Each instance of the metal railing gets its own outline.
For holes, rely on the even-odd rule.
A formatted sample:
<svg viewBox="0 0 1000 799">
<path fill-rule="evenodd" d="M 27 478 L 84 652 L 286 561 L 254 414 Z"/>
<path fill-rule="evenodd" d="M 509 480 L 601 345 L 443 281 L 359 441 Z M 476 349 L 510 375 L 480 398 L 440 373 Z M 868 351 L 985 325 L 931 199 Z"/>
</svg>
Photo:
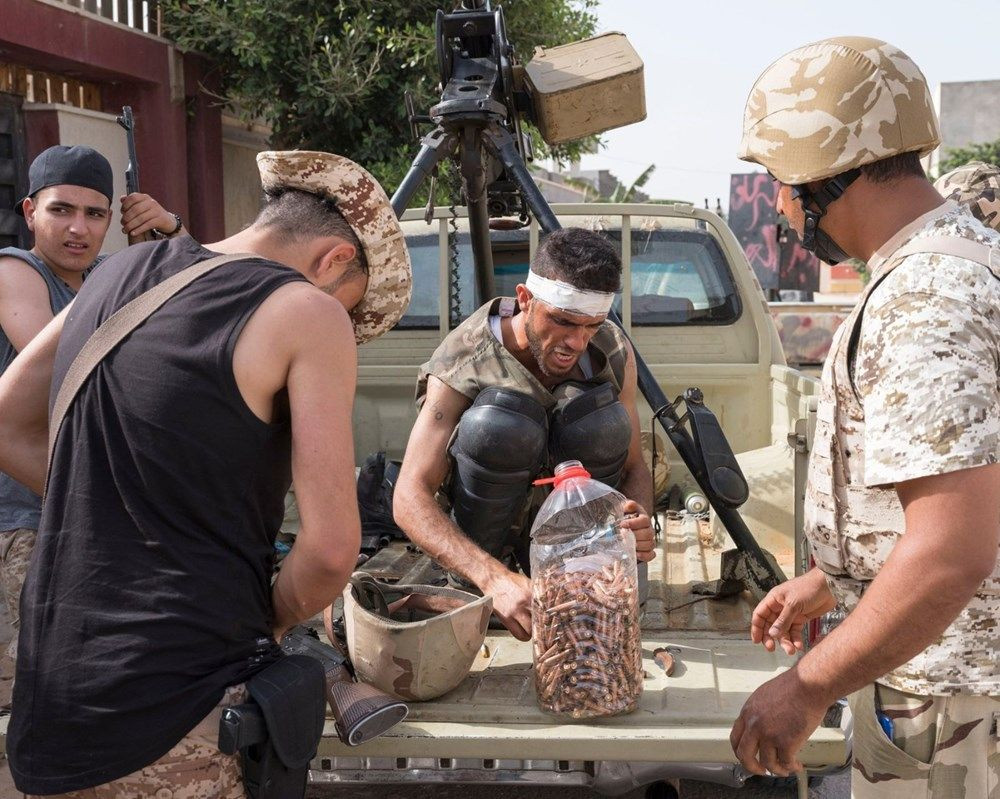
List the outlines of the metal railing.
<svg viewBox="0 0 1000 799">
<path fill-rule="evenodd" d="M 161 11 L 157 0 L 55 0 L 55 1 L 81 10 L 152 35 L 161 35 L 162 26 Z"/>
</svg>

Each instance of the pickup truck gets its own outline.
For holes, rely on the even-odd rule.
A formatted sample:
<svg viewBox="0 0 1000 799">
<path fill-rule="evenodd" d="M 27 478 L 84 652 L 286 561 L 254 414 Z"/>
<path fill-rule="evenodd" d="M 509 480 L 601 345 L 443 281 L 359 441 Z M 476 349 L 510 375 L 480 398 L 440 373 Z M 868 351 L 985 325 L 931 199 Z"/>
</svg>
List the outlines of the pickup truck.
<svg viewBox="0 0 1000 799">
<path fill-rule="evenodd" d="M 740 787 L 748 776 L 735 761 L 727 736 L 744 701 L 755 688 L 790 665 L 793 659 L 750 643 L 748 632 L 754 601 L 747 593 L 727 600 L 706 599 L 690 592 L 695 583 L 719 578 L 721 552 L 733 545 L 719 525 L 674 513 L 660 513 L 663 534 L 649 572 L 651 592 L 641 623 L 645 681 L 640 708 L 628 716 L 569 723 L 545 715 L 537 706 L 532 683 L 531 648 L 502 631 L 491 631 L 466 680 L 441 699 L 411 704 L 409 717 L 382 737 L 352 749 L 341 744 L 329 722 L 310 776 L 313 783 L 504 783 L 587 786 L 611 796 L 649 785 L 650 795 L 669 796 L 679 777 Z M 758 542 L 774 555 L 787 576 L 807 568 L 801 533 L 806 460 L 814 424 L 817 381 L 788 367 L 765 297 L 736 238 L 719 216 L 688 204 L 568 204 L 552 206 L 561 224 L 602 230 L 621 244 L 624 276 L 617 309 L 630 336 L 669 398 L 697 386 L 726 433 L 750 485 L 750 499 L 740 510 Z M 467 223 L 462 209 L 408 210 L 402 219 L 414 267 L 414 298 L 397 328 L 360 349 L 354 429 L 357 464 L 379 449 L 401 458 L 416 414 L 413 398 L 417 370 L 447 333 L 456 313 L 463 318 L 487 299 L 476 296 Z M 850 759 L 850 713 L 836 705 L 799 754 L 810 776 L 841 770 Z M 524 277 L 540 231 L 534 222 L 525 228 L 492 232 L 496 293 L 509 296 Z M 363 566 L 382 580 L 408 583 L 428 573 L 427 557 L 398 541 Z M 683 487 L 691 478 L 672 451 L 670 482 Z M 673 654 L 675 668 L 669 677 L 653 657 L 662 648 Z M 644 429 L 652 425 L 650 407 L 639 399 Z M 805 796 L 806 774 L 798 776 L 800 796 Z M 448 229 L 455 230 L 454 251 L 449 248 Z"/>
<path fill-rule="evenodd" d="M 693 584 L 719 578 L 721 552 L 733 546 L 719 525 L 661 512 L 662 538 L 649 570 L 650 594 L 641 623 L 645 679 L 640 708 L 628 716 L 569 723 L 545 715 L 537 706 L 532 683 L 531 647 L 502 631 L 491 631 L 466 680 L 440 699 L 410 705 L 410 716 L 382 737 L 355 748 L 342 745 L 329 718 L 310 776 L 312 783 L 458 783 L 584 786 L 611 796 L 649 785 L 650 796 L 668 797 L 680 778 L 741 786 L 748 776 L 735 761 L 727 735 L 744 701 L 755 688 L 790 665 L 792 659 L 750 643 L 747 633 L 754 601 L 746 594 L 723 601 L 691 594 Z M 561 224 L 601 229 L 622 245 L 623 287 L 617 309 L 624 325 L 669 398 L 698 386 L 726 432 L 750 485 L 750 499 L 740 510 L 760 545 L 774 555 L 786 575 L 802 573 L 807 564 L 801 534 L 806 459 L 814 423 L 816 381 L 786 366 L 777 331 L 760 287 L 735 237 L 719 216 L 686 204 L 642 205 L 570 204 L 552 206 Z M 354 424 L 356 464 L 378 449 L 401 458 L 415 415 L 413 399 L 417 370 L 449 330 L 451 305 L 464 318 L 483 301 L 475 293 L 467 223 L 442 207 L 426 222 L 422 211 L 408 211 L 403 219 L 414 268 L 414 300 L 396 329 L 361 348 Z M 835 706 L 799 755 L 811 776 L 841 770 L 850 758 L 850 711 Z M 534 224 L 519 230 L 493 231 L 497 293 L 509 295 L 524 276 L 540 231 Z M 417 582 L 432 564 L 403 542 L 395 542 L 366 563 L 364 568 L 386 581 Z M 669 483 L 683 486 L 691 479 L 674 453 Z M 668 676 L 653 657 L 663 648 L 673 656 L 675 670 Z M 458 297 L 451 300 L 449 275 L 458 260 Z M 457 259 L 449 252 L 448 229 L 456 227 Z M 651 409 L 640 400 L 639 417 L 651 425 Z M 805 797 L 806 774 L 799 776 L 799 795 Z"/>
</svg>

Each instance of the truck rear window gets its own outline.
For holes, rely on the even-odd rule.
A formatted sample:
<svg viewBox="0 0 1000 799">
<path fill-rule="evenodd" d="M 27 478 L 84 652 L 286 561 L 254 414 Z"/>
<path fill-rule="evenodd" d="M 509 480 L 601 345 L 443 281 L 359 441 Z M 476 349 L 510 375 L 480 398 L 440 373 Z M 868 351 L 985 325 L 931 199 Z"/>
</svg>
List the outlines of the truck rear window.
<svg viewBox="0 0 1000 799">
<path fill-rule="evenodd" d="M 716 241 L 707 231 L 699 230 L 660 229 L 645 231 L 633 229 L 631 236 L 632 326 L 654 326 L 728 324 L 735 322 L 741 313 L 739 296 L 724 254 Z M 609 231 L 608 235 L 620 240 L 620 231 Z M 620 314 L 620 300 L 615 304 Z"/>
<path fill-rule="evenodd" d="M 724 255 L 716 241 L 707 231 L 687 229 L 657 229 L 649 231 L 633 230 L 631 243 L 632 297 L 632 326 L 658 326 L 730 324 L 738 318 L 741 310 L 738 293 Z M 407 236 L 413 267 L 413 296 L 408 310 L 397 326 L 403 329 L 437 329 L 439 314 L 439 240 L 436 234 Z M 524 281 L 528 268 L 527 230 L 494 233 L 494 275 L 498 296 L 513 296 L 516 285 Z M 457 292 L 453 298 L 460 319 L 464 319 L 485 301 L 478 296 L 473 275 L 471 248 L 467 232 L 457 236 L 458 264 Z M 611 230 L 604 233 L 620 244 L 620 230 Z M 621 313 L 621 295 L 615 301 L 616 310 Z"/>
</svg>

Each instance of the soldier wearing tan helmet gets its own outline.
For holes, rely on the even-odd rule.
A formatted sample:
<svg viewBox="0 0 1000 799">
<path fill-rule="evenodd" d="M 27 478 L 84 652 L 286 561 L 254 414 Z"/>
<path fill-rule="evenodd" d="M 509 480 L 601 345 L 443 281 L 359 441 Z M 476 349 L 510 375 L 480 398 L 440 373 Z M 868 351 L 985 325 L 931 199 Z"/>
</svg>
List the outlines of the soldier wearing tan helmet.
<svg viewBox="0 0 1000 799">
<path fill-rule="evenodd" d="M 316 152 L 269 152 L 257 156 L 266 202 L 252 226 L 222 241 L 202 247 L 189 236 L 130 248 L 109 258 L 83 285 L 70 310 L 54 318 L 0 379 L 0 467 L 39 491 L 45 478 L 49 384 L 57 393 L 78 353 L 100 323 L 152 287 L 221 253 L 236 256 L 171 297 L 112 350 L 82 385 L 57 431 L 35 552 L 22 597 L 22 628 L 7 751 L 15 784 L 28 795 L 244 797 L 238 759 L 217 748 L 221 704 L 239 703 L 243 684 L 279 656 L 277 641 L 289 627 L 321 611 L 339 596 L 356 562 L 361 534 L 355 492 L 351 416 L 356 374 L 356 345 L 386 332 L 404 312 L 410 295 L 410 263 L 399 225 L 383 190 L 364 169 L 342 157 Z M 295 476 L 301 521 L 299 538 L 271 587 L 273 545 L 291 476 Z"/>
<path fill-rule="evenodd" d="M 848 614 L 845 621 L 782 675 L 764 684 L 748 700 L 730 735 L 738 759 L 753 773 L 787 774 L 800 768 L 796 753 L 837 698 L 850 694 L 854 721 L 853 797 L 984 797 L 999 784 L 996 723 L 1000 709 L 1000 564 L 1000 235 L 930 186 L 918 159 L 939 145 L 938 127 L 925 77 L 901 50 L 872 38 L 842 37 L 817 42 L 790 52 L 768 67 L 753 86 L 747 103 L 740 157 L 764 166 L 779 184 L 778 205 L 807 247 L 832 264 L 849 256 L 867 261 L 872 280 L 835 337 L 825 365 L 806 495 L 806 533 L 816 568 L 774 589 L 754 611 L 750 636 L 769 650 L 801 651 L 804 624 L 839 605 Z"/>
</svg>

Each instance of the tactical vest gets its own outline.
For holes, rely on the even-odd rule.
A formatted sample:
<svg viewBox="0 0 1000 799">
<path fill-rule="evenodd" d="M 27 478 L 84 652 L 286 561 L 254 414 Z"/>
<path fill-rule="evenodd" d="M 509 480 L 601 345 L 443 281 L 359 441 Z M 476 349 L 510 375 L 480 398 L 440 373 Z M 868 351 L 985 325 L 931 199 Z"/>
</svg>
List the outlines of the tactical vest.
<svg viewBox="0 0 1000 799">
<path fill-rule="evenodd" d="M 1000 251 L 970 239 L 939 235 L 919 238 L 899 248 L 876 271 L 851 314 L 836 332 L 824 368 L 806 495 L 806 533 L 816 565 L 826 574 L 828 585 L 841 607 L 853 611 L 869 583 L 876 577 L 905 528 L 904 513 L 893 486 L 865 487 L 864 482 L 864 453 L 865 413 L 851 377 L 852 360 L 866 303 L 877 286 L 908 256 L 930 253 L 957 257 L 982 264 L 1000 280 Z M 936 642 L 907 663 L 880 678 L 879 682 L 902 691 L 920 694 L 994 694 L 1000 692 L 1000 674 L 990 645 L 975 653 L 969 643 L 977 637 L 997 635 L 983 626 L 989 618 L 997 628 L 1000 605 L 1000 560 L 991 577 L 984 582 L 972 600 Z"/>
<path fill-rule="evenodd" d="M 544 386 L 493 334 L 489 325 L 489 315 L 512 317 L 516 308 L 516 301 L 512 298 L 497 298 L 482 306 L 445 338 L 435 351 L 430 360 L 420 368 L 416 393 L 417 407 L 422 405 L 426 392 L 428 376 L 433 375 L 472 401 L 486 387 L 509 388 L 529 395 L 550 412 L 557 400 L 552 391 Z M 612 383 L 618 391 L 622 390 L 628 351 L 624 335 L 611 321 L 605 321 L 591 339 L 588 348 L 594 373 L 587 383 Z"/>
</svg>

